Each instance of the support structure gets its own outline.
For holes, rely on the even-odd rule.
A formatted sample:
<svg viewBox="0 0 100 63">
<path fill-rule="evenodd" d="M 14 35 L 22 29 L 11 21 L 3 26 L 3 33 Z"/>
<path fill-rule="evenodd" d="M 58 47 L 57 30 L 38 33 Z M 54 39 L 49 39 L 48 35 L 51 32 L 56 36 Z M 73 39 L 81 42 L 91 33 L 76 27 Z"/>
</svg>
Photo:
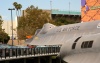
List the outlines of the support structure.
<svg viewBox="0 0 100 63">
<path fill-rule="evenodd" d="M 11 25 L 12 33 L 12 47 L 13 45 L 13 19 L 12 15 L 12 10 L 16 10 L 13 8 L 8 8 L 10 9 L 7 9 L 11 11 L 11 21 L 12 27 Z"/>
</svg>

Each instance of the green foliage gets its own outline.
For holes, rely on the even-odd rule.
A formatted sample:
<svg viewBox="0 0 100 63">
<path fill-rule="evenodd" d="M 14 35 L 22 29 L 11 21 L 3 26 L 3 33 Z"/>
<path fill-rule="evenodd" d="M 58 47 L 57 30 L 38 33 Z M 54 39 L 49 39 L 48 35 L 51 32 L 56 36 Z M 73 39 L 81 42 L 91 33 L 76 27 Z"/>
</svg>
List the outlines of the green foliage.
<svg viewBox="0 0 100 63">
<path fill-rule="evenodd" d="M 50 18 L 50 14 L 40 9 L 37 8 L 39 7 L 35 7 L 32 5 L 26 9 L 25 12 L 26 15 L 19 18 L 18 25 L 18 35 L 19 39 L 25 39 L 26 36 L 30 35 L 34 35 L 35 31 L 38 29 L 42 28 L 43 24 L 48 22 L 52 23 L 52 20 Z"/>
<path fill-rule="evenodd" d="M 14 2 L 13 4 L 14 8 L 15 6 L 16 12 L 17 17 L 19 14 L 19 10 L 21 14 L 21 11 L 22 5 L 17 3 L 18 2 Z M 18 13 L 17 14 L 17 12 L 18 12 Z"/>
<path fill-rule="evenodd" d="M 56 18 L 54 24 L 58 26 L 63 25 L 71 24 L 76 23 L 80 22 L 78 21 L 76 21 L 73 19 L 68 18 L 64 17 L 58 17 L 60 18 Z"/>
<path fill-rule="evenodd" d="M 2 25 L 3 21 L 1 15 L 0 17 L 0 42 L 5 43 L 3 44 L 7 44 L 10 38 L 7 33 L 6 34 L 2 28 Z"/>
<path fill-rule="evenodd" d="M 0 42 L 4 43 L 2 44 L 7 44 L 10 39 L 10 38 L 7 33 L 3 32 L 0 32 Z"/>
<path fill-rule="evenodd" d="M 17 10 L 21 9 L 22 7 L 22 5 L 17 3 L 18 2 L 14 2 L 13 5 Z"/>
<path fill-rule="evenodd" d="M 0 31 L 2 31 L 2 25 L 3 21 L 1 15 L 0 17 Z"/>
</svg>

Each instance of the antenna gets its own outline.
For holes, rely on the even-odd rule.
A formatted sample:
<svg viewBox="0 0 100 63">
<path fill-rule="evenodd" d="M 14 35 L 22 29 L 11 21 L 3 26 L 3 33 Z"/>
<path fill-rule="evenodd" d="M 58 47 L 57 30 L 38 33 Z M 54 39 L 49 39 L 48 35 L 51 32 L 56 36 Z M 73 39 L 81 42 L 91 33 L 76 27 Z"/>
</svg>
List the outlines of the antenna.
<svg viewBox="0 0 100 63">
<path fill-rule="evenodd" d="M 51 11 L 50 9 L 51 13 L 50 11 L 51 17 L 52 20 L 52 0 L 50 0 L 50 5 Z M 49 21 L 48 20 L 48 22 L 49 22 Z"/>
<path fill-rule="evenodd" d="M 50 0 L 50 6 L 52 12 L 52 1 Z"/>
<path fill-rule="evenodd" d="M 69 16 L 70 14 L 70 1 L 69 3 Z"/>
</svg>

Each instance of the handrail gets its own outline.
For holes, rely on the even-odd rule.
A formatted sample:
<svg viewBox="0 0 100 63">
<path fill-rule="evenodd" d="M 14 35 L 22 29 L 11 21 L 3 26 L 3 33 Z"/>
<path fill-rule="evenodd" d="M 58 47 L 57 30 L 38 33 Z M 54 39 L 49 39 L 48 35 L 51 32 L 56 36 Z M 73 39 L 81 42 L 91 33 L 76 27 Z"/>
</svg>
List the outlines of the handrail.
<svg viewBox="0 0 100 63">
<path fill-rule="evenodd" d="M 60 49 L 60 47 L 36 47 L 34 48 L 8 48 L 0 49 L 0 61 L 11 59 L 15 59 L 20 58 L 30 57 L 43 56 L 56 55 L 59 53 Z"/>
</svg>

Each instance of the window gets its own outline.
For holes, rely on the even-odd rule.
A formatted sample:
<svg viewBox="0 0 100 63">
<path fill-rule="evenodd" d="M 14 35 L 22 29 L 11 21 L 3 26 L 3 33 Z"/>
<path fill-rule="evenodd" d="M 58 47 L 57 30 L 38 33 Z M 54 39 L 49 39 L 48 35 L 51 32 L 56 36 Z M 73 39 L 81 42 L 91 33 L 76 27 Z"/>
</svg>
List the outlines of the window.
<svg viewBox="0 0 100 63">
<path fill-rule="evenodd" d="M 84 42 L 84 47 L 82 48 L 88 48 L 88 41 Z"/>
<path fill-rule="evenodd" d="M 79 37 L 73 42 L 77 42 L 81 37 Z"/>
<path fill-rule="evenodd" d="M 92 47 L 93 41 L 90 41 L 88 45 L 88 48 L 91 48 Z"/>
<path fill-rule="evenodd" d="M 85 42 L 83 42 L 81 46 L 81 48 L 85 48 L 84 47 Z"/>
<path fill-rule="evenodd" d="M 74 42 L 72 46 L 72 49 L 75 49 L 76 45 L 76 44 L 81 37 L 78 37 Z"/>
<path fill-rule="evenodd" d="M 73 49 L 75 49 L 76 43 L 73 43 L 72 48 Z"/>
<path fill-rule="evenodd" d="M 93 44 L 93 41 L 85 41 L 81 44 L 81 48 L 91 48 Z"/>
</svg>

